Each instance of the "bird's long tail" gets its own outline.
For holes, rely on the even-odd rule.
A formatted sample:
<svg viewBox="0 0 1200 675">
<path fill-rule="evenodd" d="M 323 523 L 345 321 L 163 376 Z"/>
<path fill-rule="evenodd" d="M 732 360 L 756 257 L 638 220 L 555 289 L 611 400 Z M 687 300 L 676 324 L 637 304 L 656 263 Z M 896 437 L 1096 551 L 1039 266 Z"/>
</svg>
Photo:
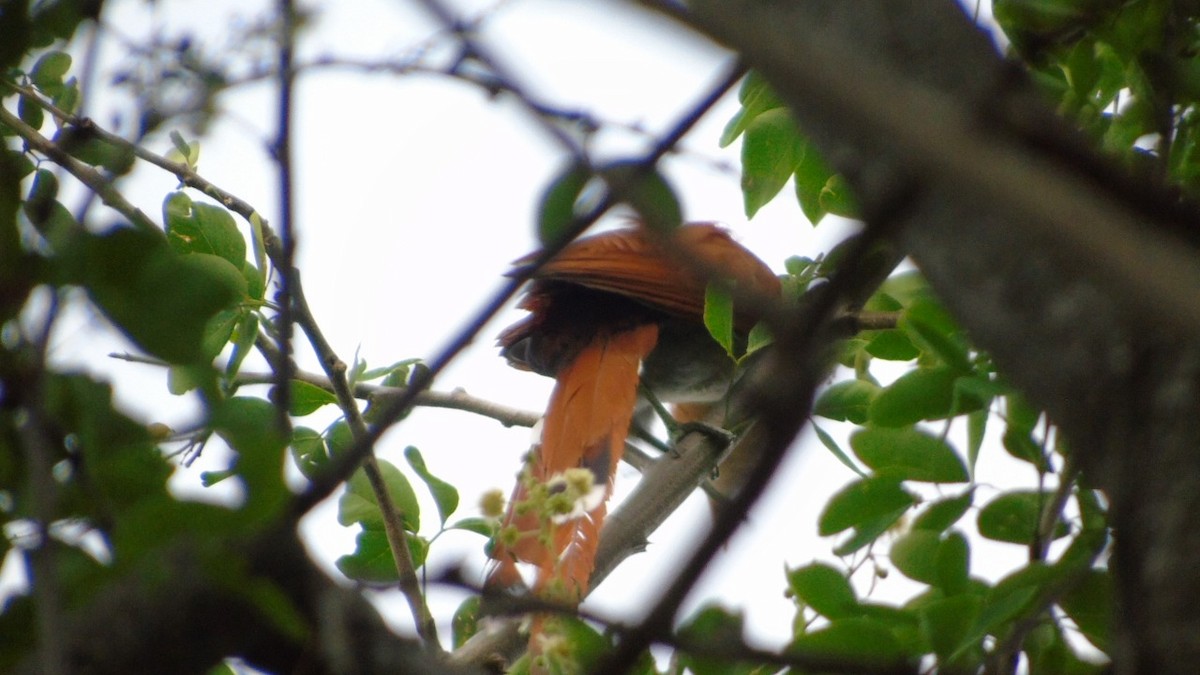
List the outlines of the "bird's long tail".
<svg viewBox="0 0 1200 675">
<path fill-rule="evenodd" d="M 492 587 L 511 587 L 521 584 L 516 561 L 531 563 L 538 569 L 534 590 L 542 597 L 575 604 L 584 596 L 593 567 L 616 467 L 620 461 L 636 401 L 640 364 L 657 343 L 658 327 L 650 323 L 621 331 L 599 333 L 560 372 L 544 418 L 541 439 L 513 494 L 503 527 L 491 554 L 497 561 L 487 580 Z"/>
</svg>

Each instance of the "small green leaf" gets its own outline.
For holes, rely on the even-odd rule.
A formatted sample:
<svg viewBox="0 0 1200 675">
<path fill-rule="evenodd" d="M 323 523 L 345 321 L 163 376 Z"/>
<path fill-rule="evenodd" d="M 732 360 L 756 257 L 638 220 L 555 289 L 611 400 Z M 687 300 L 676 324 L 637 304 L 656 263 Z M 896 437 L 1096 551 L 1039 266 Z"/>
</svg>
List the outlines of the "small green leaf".
<svg viewBox="0 0 1200 675">
<path fill-rule="evenodd" d="M 803 657 L 851 662 L 865 666 L 903 665 L 906 657 L 905 651 L 885 623 L 874 619 L 862 618 L 849 618 L 832 621 L 828 626 L 796 636 L 786 650 L 787 654 Z"/>
<path fill-rule="evenodd" d="M 320 433 L 313 429 L 297 425 L 293 430 L 292 440 L 290 445 L 293 459 L 301 472 L 306 478 L 313 479 L 328 465 L 329 457 L 326 448 L 325 442 Z"/>
<path fill-rule="evenodd" d="M 1089 569 L 1061 599 L 1059 604 L 1089 641 L 1103 652 L 1110 653 L 1112 623 L 1114 619 L 1114 597 L 1113 580 L 1111 574 L 1101 570 Z"/>
<path fill-rule="evenodd" d="M 226 366 L 225 372 L 227 377 L 232 378 L 237 374 L 244 360 L 253 348 L 258 335 L 259 318 L 257 313 L 250 311 L 242 311 L 238 322 L 231 337 L 233 348 Z"/>
<path fill-rule="evenodd" d="M 289 412 L 292 416 L 299 417 L 308 415 L 326 405 L 336 403 L 337 399 L 333 393 L 308 382 L 297 380 L 292 380 L 290 390 L 290 408 Z"/>
<path fill-rule="evenodd" d="M 339 570 L 347 577 L 366 584 L 394 584 L 399 577 L 386 534 L 382 529 L 366 529 L 356 534 L 356 547 L 353 553 L 339 557 L 335 562 Z M 406 533 L 406 540 L 414 563 L 418 568 L 422 565 L 426 556 L 428 545 L 422 538 Z"/>
<path fill-rule="evenodd" d="M 456 488 L 452 485 L 431 474 L 428 470 L 422 456 L 417 448 L 410 446 L 405 450 L 405 457 L 411 467 L 427 486 L 436 504 L 440 518 L 440 523 L 444 526 L 449 516 L 455 512 L 459 503 L 459 494 Z"/>
<path fill-rule="evenodd" d="M 982 508 L 977 517 L 978 533 L 987 538 L 999 541 L 1025 545 L 1032 542 L 1038 530 L 1041 511 L 1050 498 L 1049 494 L 1022 490 L 1002 493 Z M 1055 538 L 1066 535 L 1065 526 L 1061 522 L 1055 533 Z"/>
<path fill-rule="evenodd" d="M 178 253 L 204 253 L 218 256 L 228 261 L 240 271 L 245 265 L 247 248 L 245 240 L 229 212 L 221 207 L 210 204 L 193 202 L 181 193 L 175 191 L 164 200 L 164 217 L 167 227 L 167 239 Z"/>
<path fill-rule="evenodd" d="M 344 527 L 357 523 L 367 530 L 384 530 L 384 523 L 377 499 L 370 482 L 364 470 L 360 468 L 347 483 L 346 488 L 338 503 L 338 520 Z M 377 460 L 381 476 L 405 529 L 411 532 L 416 532 L 419 526 L 419 505 L 410 483 L 397 467 L 384 460 Z"/>
<path fill-rule="evenodd" d="M 80 92 L 78 86 L 78 82 L 76 77 L 69 77 L 58 91 L 52 94 L 52 101 L 56 107 L 65 112 L 71 114 L 77 113 L 80 99 Z"/>
<path fill-rule="evenodd" d="M 868 415 L 871 422 L 879 426 L 897 427 L 911 425 L 923 420 L 941 419 L 953 414 L 954 386 L 959 374 L 954 369 L 944 366 L 930 368 L 919 368 L 904 374 L 874 397 Z"/>
<path fill-rule="evenodd" d="M 927 295 L 919 295 L 901 316 L 899 323 L 900 328 L 906 331 L 914 343 L 928 352 L 936 355 L 943 362 L 961 374 L 969 373 L 972 369 L 969 351 L 965 343 L 964 334 L 950 315 L 942 306 Z"/>
<path fill-rule="evenodd" d="M 469 595 L 457 608 L 451 620 L 452 649 L 457 650 L 478 632 L 480 613 L 481 596 L 477 595 Z"/>
<path fill-rule="evenodd" d="M 893 528 L 910 508 L 908 504 L 893 511 L 868 520 L 856 526 L 852 534 L 834 548 L 833 553 L 839 556 L 847 556 L 852 554 L 867 545 L 875 542 L 879 536 Z"/>
<path fill-rule="evenodd" d="M 238 453 L 237 471 L 245 479 L 250 490 L 251 499 L 273 504 L 283 497 L 284 491 L 282 463 L 284 450 L 289 440 L 280 429 L 277 411 L 269 401 L 253 397 L 238 396 L 225 400 L 213 409 L 210 422 L 215 431 Z"/>
<path fill-rule="evenodd" d="M 730 357 L 734 356 L 734 311 L 732 294 L 722 283 L 710 282 L 706 288 L 703 321 L 709 333 L 726 352 Z"/>
<path fill-rule="evenodd" d="M 935 562 L 936 568 L 935 583 L 947 595 L 954 595 L 964 592 L 968 587 L 970 564 L 970 545 L 966 538 L 959 532 L 950 532 L 941 542 L 938 549 Z"/>
<path fill-rule="evenodd" d="M 109 142 L 97 136 L 89 129 L 72 126 L 60 128 L 54 139 L 68 154 L 89 165 L 101 167 L 117 175 L 125 174 L 132 168 L 135 158 L 133 151 L 130 147 Z"/>
<path fill-rule="evenodd" d="M 967 464 L 970 474 L 975 476 L 975 467 L 982 447 L 991 413 L 988 409 L 972 411 L 967 416 L 968 430 Z"/>
<path fill-rule="evenodd" d="M 800 159 L 799 136 L 789 110 L 785 108 L 776 108 L 758 115 L 746 126 L 742 149 L 742 184 L 745 212 L 748 218 L 753 218 L 760 208 L 772 200 L 792 176 Z"/>
<path fill-rule="evenodd" d="M 751 666 L 718 657 L 689 652 L 686 646 L 693 645 L 700 647 L 716 644 L 741 644 L 744 640 L 744 619 L 740 613 L 715 605 L 707 605 L 685 620 L 679 631 L 680 641 L 683 648 L 679 656 L 679 664 L 685 672 L 697 675 L 750 675 L 755 672 Z"/>
<path fill-rule="evenodd" d="M 857 424 L 864 424 L 867 419 L 867 413 L 874 398 L 880 390 L 879 386 L 866 380 L 853 379 L 834 384 L 823 391 L 814 405 L 814 413 L 827 418 L 842 421 L 847 421 Z"/>
<path fill-rule="evenodd" d="M 966 512 L 973 505 L 974 488 L 970 488 L 959 496 L 947 498 L 931 503 L 915 518 L 911 526 L 914 530 L 918 529 L 942 532 L 954 525 Z"/>
<path fill-rule="evenodd" d="M 919 351 L 903 331 L 896 329 L 875 331 L 871 336 L 866 347 L 868 353 L 877 358 L 894 361 L 911 361 L 919 356 Z"/>
<path fill-rule="evenodd" d="M 939 483 L 965 482 L 970 478 L 961 459 L 946 442 L 916 428 L 895 429 L 881 428 L 866 428 L 855 432 L 850 439 L 851 446 L 858 458 L 877 472 L 886 472 L 902 480 L 909 480 Z"/>
<path fill-rule="evenodd" d="M 40 130 L 44 122 L 44 114 L 42 108 L 31 98 L 24 95 L 19 95 L 17 105 L 19 118 L 35 130 Z"/>
<path fill-rule="evenodd" d="M 172 363 L 190 363 L 204 359 L 204 338 L 211 318 L 245 296 L 245 281 L 240 272 L 221 257 L 201 254 L 180 256 L 172 251 L 161 236 L 122 227 L 102 236 L 90 235 L 81 241 L 82 282 L 98 307 L 136 343 L 148 352 Z"/>
<path fill-rule="evenodd" d="M 811 608 L 820 615 L 830 619 L 847 618 L 859 614 L 858 600 L 853 588 L 843 572 L 831 566 L 820 563 L 815 563 L 787 572 L 789 589 L 798 601 Z"/>
<path fill-rule="evenodd" d="M 348 424 L 344 419 L 340 419 L 329 427 L 325 434 L 326 442 L 331 456 L 336 456 L 345 452 L 353 446 L 354 442 L 353 434 L 350 429 Z"/>
<path fill-rule="evenodd" d="M 765 322 L 758 322 L 752 328 L 748 336 L 747 341 L 746 352 L 743 359 L 774 343 L 774 337 L 769 328 Z"/>
<path fill-rule="evenodd" d="M 584 188 L 594 175 L 586 165 L 574 163 L 564 169 L 550 184 L 543 193 L 538 211 L 537 232 L 539 241 L 546 246 L 556 244 L 566 233 L 576 214 L 576 204 Z"/>
<path fill-rule="evenodd" d="M 229 341 L 237 325 L 241 320 L 243 312 L 240 308 L 222 310 L 211 318 L 205 328 L 202 340 L 202 351 L 203 357 L 206 362 L 210 361 L 218 356 Z"/>
<path fill-rule="evenodd" d="M 30 72 L 33 83 L 40 89 L 52 94 L 62 85 L 63 78 L 69 70 L 72 62 L 71 56 L 67 53 L 60 51 L 50 51 L 42 55 L 35 63 Z"/>
<path fill-rule="evenodd" d="M 812 426 L 822 444 L 841 462 L 850 469 L 861 477 L 867 476 L 827 432 L 813 422 Z"/>
<path fill-rule="evenodd" d="M 660 232 L 670 232 L 682 225 L 682 210 L 674 190 L 664 176 L 654 167 L 647 168 L 639 162 L 616 162 L 601 169 L 600 174 L 611 192 L 635 211 L 643 224 L 650 229 Z"/>
<path fill-rule="evenodd" d="M 929 530 L 911 530 L 895 540 L 890 548 L 890 560 L 899 571 L 909 578 L 919 582 L 932 585 L 936 583 L 938 571 L 937 562 L 938 551 L 941 545 L 940 533 Z"/>
<path fill-rule="evenodd" d="M 487 537 L 492 537 L 495 533 L 495 520 L 481 517 L 467 517 L 454 522 L 445 528 L 449 530 L 461 530 L 475 533 Z"/>
<path fill-rule="evenodd" d="M 952 655 L 961 650 L 965 638 L 969 635 L 981 612 L 982 602 L 980 598 L 972 595 L 957 595 L 952 597 L 933 600 L 922 605 L 919 609 L 922 633 L 940 659 L 949 660 Z M 948 669 L 949 664 L 944 664 Z"/>
<path fill-rule="evenodd" d="M 793 175 L 796 197 L 803 213 L 813 226 L 817 225 L 827 213 L 831 212 L 827 207 L 823 198 L 826 187 L 833 178 L 833 173 L 812 143 L 806 139 L 798 138 L 796 148 L 796 167 Z"/>
<path fill-rule="evenodd" d="M 823 211 L 842 217 L 855 219 L 859 217 L 859 207 L 847 181 L 840 174 L 832 174 L 827 180 L 820 193 L 819 200 L 820 207 Z"/>
<path fill-rule="evenodd" d="M 727 147 L 745 131 L 746 126 L 762 113 L 768 110 L 784 107 L 782 103 L 764 79 L 755 71 L 751 71 L 743 81 L 739 91 L 739 101 L 743 106 L 728 123 L 719 141 L 720 147 Z"/>
<path fill-rule="evenodd" d="M 598 661 L 609 648 L 609 642 L 596 630 L 580 619 L 560 614 L 547 617 L 543 623 L 547 635 L 558 639 L 559 649 L 546 652 L 538 657 L 545 668 L 541 672 L 567 675 L 571 673 L 587 672 L 587 667 Z"/>
<path fill-rule="evenodd" d="M 836 494 L 827 502 L 819 520 L 819 532 L 823 537 L 854 527 L 858 526 L 902 508 L 910 506 L 916 502 L 916 497 L 902 488 L 899 479 L 886 476 L 872 476 L 851 483 Z"/>
</svg>

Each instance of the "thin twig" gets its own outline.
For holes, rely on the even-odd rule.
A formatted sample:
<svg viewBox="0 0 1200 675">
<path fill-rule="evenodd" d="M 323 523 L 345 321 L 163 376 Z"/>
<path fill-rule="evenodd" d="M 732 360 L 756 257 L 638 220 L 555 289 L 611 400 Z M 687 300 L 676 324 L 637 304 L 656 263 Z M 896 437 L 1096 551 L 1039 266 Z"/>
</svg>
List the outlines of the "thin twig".
<svg viewBox="0 0 1200 675">
<path fill-rule="evenodd" d="M 102 202 L 124 216 L 132 224 L 145 231 L 161 232 L 160 228 L 142 212 L 130 203 L 113 185 L 111 181 L 92 167 L 72 157 L 62 148 L 25 123 L 0 105 L 0 124 L 13 130 L 23 139 L 28 147 L 44 155 L 56 164 L 65 169 L 88 188 L 100 196 Z"/>
<path fill-rule="evenodd" d="M 373 451 L 364 459 L 363 469 L 380 508 L 386 536 L 398 575 L 398 585 L 410 607 L 418 633 L 430 649 L 440 650 L 435 621 L 425 601 L 408 544 L 403 523 L 403 516 L 396 507 Z M 346 377 L 347 368 L 324 336 L 312 313 L 300 283 L 298 271 L 293 271 L 295 281 L 292 302 L 295 320 L 307 337 L 327 376 L 327 382 L 337 398 L 338 405 L 345 417 L 353 438 L 357 439 L 366 435 L 367 427 Z"/>
<path fill-rule="evenodd" d="M 292 341 L 294 316 L 293 300 L 298 272 L 294 269 L 295 245 L 293 211 L 294 204 L 291 147 L 292 103 L 295 75 L 291 68 L 296 26 L 295 8 L 292 0 L 279 0 L 278 9 L 281 18 L 278 55 L 279 61 L 278 83 L 279 99 L 277 110 L 277 135 L 272 151 L 277 167 L 278 177 L 280 222 L 279 231 L 279 260 L 275 262 L 280 274 L 280 287 L 276 296 L 278 308 L 277 344 L 280 354 L 276 371 L 275 400 L 278 412 L 278 425 L 282 431 L 290 433 L 290 420 L 288 414 L 290 406 L 290 380 L 294 369 Z"/>
</svg>

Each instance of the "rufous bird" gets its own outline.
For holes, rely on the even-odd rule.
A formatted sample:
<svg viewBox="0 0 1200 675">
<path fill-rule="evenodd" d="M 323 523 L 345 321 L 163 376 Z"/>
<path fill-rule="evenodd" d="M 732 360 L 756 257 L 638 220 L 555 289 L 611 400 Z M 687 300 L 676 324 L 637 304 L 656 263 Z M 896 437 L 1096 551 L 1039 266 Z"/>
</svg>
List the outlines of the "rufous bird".
<svg viewBox="0 0 1200 675">
<path fill-rule="evenodd" d="M 511 366 L 556 378 L 542 426 L 542 432 L 513 493 L 503 525 L 490 553 L 495 562 L 488 576 L 489 588 L 521 588 L 518 561 L 537 566 L 534 593 L 563 603 L 578 603 L 587 591 L 613 481 L 639 397 L 639 384 L 665 403 L 713 403 L 724 398 L 735 375 L 735 362 L 708 332 L 703 323 L 708 270 L 722 282 L 761 296 L 779 297 L 780 281 L 759 258 L 733 240 L 726 230 L 709 223 L 685 225 L 669 235 L 656 235 L 636 226 L 578 239 L 537 271 L 518 306 L 531 314 L 502 332 L 498 341 Z M 735 310 L 735 329 L 743 338 L 752 328 L 756 317 Z M 574 502 L 546 508 L 556 495 L 565 495 Z M 536 256 L 529 255 L 514 264 L 527 266 Z"/>
</svg>

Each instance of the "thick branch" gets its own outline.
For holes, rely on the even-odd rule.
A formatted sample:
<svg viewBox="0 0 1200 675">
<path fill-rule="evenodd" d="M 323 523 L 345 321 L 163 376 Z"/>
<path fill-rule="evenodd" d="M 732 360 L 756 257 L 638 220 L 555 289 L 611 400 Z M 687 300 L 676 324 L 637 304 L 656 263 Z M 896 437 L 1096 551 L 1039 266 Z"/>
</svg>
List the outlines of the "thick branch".
<svg viewBox="0 0 1200 675">
<path fill-rule="evenodd" d="M 694 0 L 683 20 L 734 49 L 765 77 L 795 114 L 806 134 L 850 181 L 869 219 L 897 218 L 901 240 L 947 306 L 1015 384 L 1059 424 L 1087 481 L 1108 490 L 1117 537 L 1114 565 L 1120 592 L 1114 672 L 1189 672 L 1200 658 L 1200 581 L 1193 564 L 1200 556 L 1200 535 L 1192 517 L 1200 508 L 1200 353 L 1200 265 L 1195 236 L 1196 209 L 1116 171 L 1059 121 L 1023 76 L 1001 60 L 990 43 L 952 3 L 898 0 L 850 3 L 822 0 L 799 3 L 763 3 L 746 0 Z"/>
</svg>

